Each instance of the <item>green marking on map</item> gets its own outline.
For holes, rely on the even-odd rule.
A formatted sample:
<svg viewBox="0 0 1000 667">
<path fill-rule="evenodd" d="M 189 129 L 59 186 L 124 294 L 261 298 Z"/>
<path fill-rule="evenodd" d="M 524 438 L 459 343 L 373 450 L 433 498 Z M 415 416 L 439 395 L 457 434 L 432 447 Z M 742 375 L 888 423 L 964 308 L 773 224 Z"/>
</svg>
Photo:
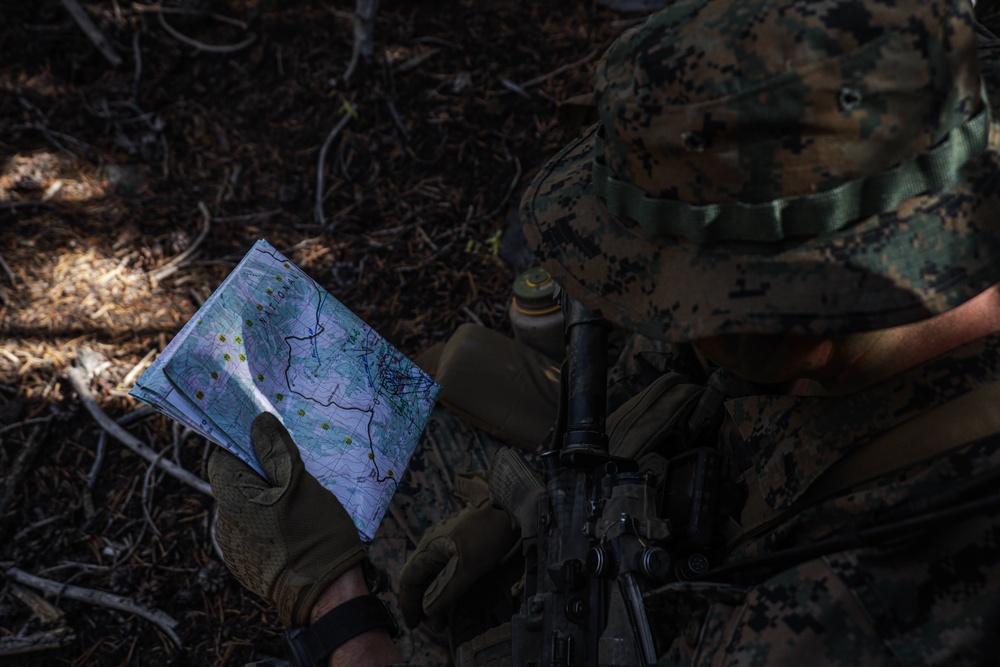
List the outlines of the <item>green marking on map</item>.
<svg viewBox="0 0 1000 667">
<path fill-rule="evenodd" d="M 271 411 L 285 424 L 301 453 L 306 469 L 326 488 L 335 493 L 354 520 L 364 541 L 372 539 L 434 404 L 439 388 L 430 378 L 318 284 L 263 240 L 256 244 L 135 384 L 131 394 L 227 449 L 262 475 L 250 439 L 251 424 L 258 414 Z M 227 363 L 235 353 L 243 364 Z M 205 387 L 206 374 L 214 380 Z"/>
</svg>

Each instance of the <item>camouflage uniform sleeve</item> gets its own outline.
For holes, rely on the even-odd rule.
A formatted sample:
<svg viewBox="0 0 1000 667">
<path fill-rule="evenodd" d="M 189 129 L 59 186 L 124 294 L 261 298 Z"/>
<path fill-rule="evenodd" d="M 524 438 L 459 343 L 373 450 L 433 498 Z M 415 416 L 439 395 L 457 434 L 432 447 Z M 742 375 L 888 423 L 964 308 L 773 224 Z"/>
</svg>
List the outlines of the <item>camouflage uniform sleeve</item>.
<svg viewBox="0 0 1000 667">
<path fill-rule="evenodd" d="M 771 566 L 768 574 L 755 569 L 732 577 L 731 583 L 703 581 L 668 584 L 647 597 L 651 625 L 663 629 L 660 664 L 797 667 L 807 655 L 810 667 L 880 666 L 889 664 L 978 666 L 990 663 L 1000 650 L 1000 512 L 989 507 L 927 524 L 889 542 L 831 552 L 799 563 Z M 806 542 L 812 527 L 854 507 L 870 506 L 901 493 L 926 500 L 944 488 L 953 489 L 979 476 L 983 481 L 975 498 L 986 494 L 1000 464 L 1000 434 L 991 434 L 947 455 L 880 478 L 800 514 L 799 525 L 758 538 L 774 549 Z"/>
</svg>

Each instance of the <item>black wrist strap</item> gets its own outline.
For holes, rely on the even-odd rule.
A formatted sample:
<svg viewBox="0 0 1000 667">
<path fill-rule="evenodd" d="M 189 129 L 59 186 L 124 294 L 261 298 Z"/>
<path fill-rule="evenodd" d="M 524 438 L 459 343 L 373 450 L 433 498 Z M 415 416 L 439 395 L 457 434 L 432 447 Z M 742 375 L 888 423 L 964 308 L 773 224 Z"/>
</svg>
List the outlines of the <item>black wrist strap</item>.
<svg viewBox="0 0 1000 667">
<path fill-rule="evenodd" d="M 328 612 L 309 627 L 292 627 L 285 631 L 285 643 L 290 653 L 289 657 L 294 665 L 301 667 L 325 664 L 326 659 L 337 648 L 356 636 L 373 629 L 385 628 L 393 638 L 397 636 L 399 631 L 397 623 L 384 602 L 375 595 L 368 595 L 348 600 Z"/>
</svg>

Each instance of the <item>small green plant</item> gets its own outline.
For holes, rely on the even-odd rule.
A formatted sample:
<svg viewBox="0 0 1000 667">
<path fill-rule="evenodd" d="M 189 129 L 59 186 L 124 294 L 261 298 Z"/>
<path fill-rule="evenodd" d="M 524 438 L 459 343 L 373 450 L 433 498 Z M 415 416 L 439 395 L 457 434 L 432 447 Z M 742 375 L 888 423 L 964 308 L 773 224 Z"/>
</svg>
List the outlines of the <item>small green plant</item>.
<svg viewBox="0 0 1000 667">
<path fill-rule="evenodd" d="M 356 120 L 358 119 L 358 113 L 356 108 L 350 101 L 346 100 L 342 100 L 341 111 Z"/>
<path fill-rule="evenodd" d="M 502 230 L 498 229 L 481 242 L 475 239 L 468 239 L 465 248 L 466 252 L 481 256 L 483 261 L 500 265 L 502 262 L 499 257 L 499 253 L 501 242 Z"/>
</svg>

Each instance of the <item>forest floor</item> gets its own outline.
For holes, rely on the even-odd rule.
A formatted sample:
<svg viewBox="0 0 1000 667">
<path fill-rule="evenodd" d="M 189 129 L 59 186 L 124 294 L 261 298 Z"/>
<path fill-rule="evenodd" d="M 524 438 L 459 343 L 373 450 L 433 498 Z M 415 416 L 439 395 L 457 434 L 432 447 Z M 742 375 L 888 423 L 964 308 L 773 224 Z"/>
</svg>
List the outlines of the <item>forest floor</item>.
<svg viewBox="0 0 1000 667">
<path fill-rule="evenodd" d="M 149 464 L 99 427 L 69 378 L 78 366 L 98 408 L 155 451 L 203 480 L 209 445 L 126 395 L 136 378 L 260 237 L 270 242 L 410 357 L 472 320 L 506 332 L 507 295 L 514 271 L 531 262 L 512 240 L 518 199 L 540 165 L 576 133 L 589 111 L 571 100 L 589 93 L 600 54 L 635 18 L 604 10 L 591 1 L 385 0 L 377 16 L 375 63 L 349 87 L 341 80 L 351 55 L 353 2 L 179 0 L 155 4 L 117 0 L 90 0 L 82 5 L 122 62 L 113 67 L 57 0 L 3 3 L 0 22 L 0 665 L 235 665 L 280 652 L 277 615 L 228 575 L 209 539 L 213 500 Z M 153 619 L 108 607 L 107 599 L 78 600 L 64 584 L 114 595 L 141 606 Z M 15 646 L 34 642 L 35 652 L 13 654 Z"/>
</svg>

